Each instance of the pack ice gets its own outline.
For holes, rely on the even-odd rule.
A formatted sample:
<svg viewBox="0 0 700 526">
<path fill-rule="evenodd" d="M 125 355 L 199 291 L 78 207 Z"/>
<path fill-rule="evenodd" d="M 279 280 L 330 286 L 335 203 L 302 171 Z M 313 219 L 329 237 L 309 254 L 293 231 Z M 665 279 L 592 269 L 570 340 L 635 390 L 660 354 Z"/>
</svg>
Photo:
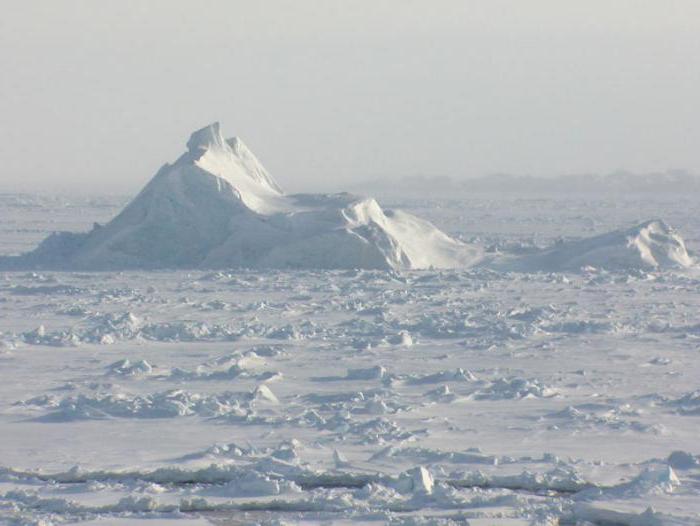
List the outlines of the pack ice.
<svg viewBox="0 0 700 526">
<path fill-rule="evenodd" d="M 331 195 L 309 194 L 286 195 L 240 138 L 224 139 L 217 122 L 193 133 L 187 144 L 188 150 L 173 164 L 164 165 L 132 202 L 112 221 L 85 234 L 59 233 L 50 236 L 34 251 L 13 261 L 18 266 L 82 269 L 174 268 L 217 268 L 230 267 L 269 268 L 353 268 L 384 269 L 453 268 L 479 260 L 480 251 L 448 236 L 427 222 L 404 212 L 382 209 L 375 200 L 344 193 Z"/>
<path fill-rule="evenodd" d="M 627 271 L 626 267 L 662 268 L 689 263 L 681 239 L 660 221 L 582 241 L 583 231 L 604 232 L 639 221 L 639 213 L 668 218 L 689 233 L 688 246 L 698 247 L 700 227 L 695 195 L 621 200 L 588 196 L 517 198 L 498 196 L 395 199 L 396 207 L 404 206 L 460 237 L 490 244 L 484 260 L 470 269 L 401 270 L 194 269 L 86 272 L 0 271 L 0 525 L 170 526 L 320 524 L 511 526 L 698 526 L 700 522 L 700 319 L 700 268 L 665 272 Z M 31 247 L 59 223 L 62 230 L 78 230 L 88 215 L 104 221 L 123 209 L 122 198 L 67 199 L 0 194 L 0 253 L 18 253 L 17 247 Z M 254 192 L 239 190 L 245 200 L 266 193 L 258 207 L 288 200 L 268 182 Z M 131 212 L 134 222 L 113 231 L 132 239 L 150 223 Z M 246 209 L 232 219 L 275 217 Z M 151 199 L 167 202 L 166 194 L 151 189 Z M 498 270 L 516 262 L 519 272 Z M 171 202 L 181 206 L 185 197 L 174 194 Z"/>
</svg>

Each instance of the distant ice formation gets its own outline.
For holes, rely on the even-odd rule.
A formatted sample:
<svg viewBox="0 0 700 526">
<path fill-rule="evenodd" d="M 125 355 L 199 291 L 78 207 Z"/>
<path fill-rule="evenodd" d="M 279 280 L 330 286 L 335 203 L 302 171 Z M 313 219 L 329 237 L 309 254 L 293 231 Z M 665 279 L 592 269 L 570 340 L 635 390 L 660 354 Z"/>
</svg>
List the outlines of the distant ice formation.
<svg viewBox="0 0 700 526">
<path fill-rule="evenodd" d="M 240 138 L 224 139 L 217 122 L 193 133 L 187 144 L 188 150 L 173 164 L 166 164 L 124 210 L 105 226 L 97 225 L 88 233 L 59 232 L 48 237 L 33 251 L 18 257 L 0 258 L 0 268 L 10 269 L 45 268 L 75 270 L 98 270 L 245 267 L 249 268 L 366 269 L 389 269 L 466 268 L 479 265 L 501 270 L 525 271 L 576 271 L 587 266 L 611 270 L 685 268 L 694 264 L 681 237 L 660 220 L 648 221 L 629 230 L 617 231 L 585 239 L 561 243 L 535 253 L 517 256 L 502 255 L 485 258 L 483 247 L 455 240 L 428 222 L 398 210 L 383 210 L 375 200 L 346 193 L 286 195 Z"/>
<path fill-rule="evenodd" d="M 559 243 L 537 253 L 501 263 L 500 267 L 520 271 L 575 271 L 585 267 L 593 267 L 611 270 L 628 270 L 632 269 L 651 270 L 674 268 L 686 268 L 692 266 L 694 262 L 687 252 L 685 244 L 681 236 L 661 220 L 650 220 L 627 230 L 620 230 L 580 240 Z"/>
<path fill-rule="evenodd" d="M 355 268 L 388 269 L 451 268 L 469 265 L 481 258 L 481 250 L 453 239 L 425 221 L 403 212 L 382 209 L 375 200 L 345 193 L 329 195 L 315 194 L 286 195 L 244 143 L 238 138 L 224 140 L 217 122 L 193 133 L 187 144 L 188 150 L 172 165 L 166 164 L 127 207 L 109 223 L 84 234 L 56 233 L 48 238 L 34 251 L 15 260 L 13 266 L 26 267 L 80 269 L 218 268 L 231 267 L 267 268 Z"/>
</svg>

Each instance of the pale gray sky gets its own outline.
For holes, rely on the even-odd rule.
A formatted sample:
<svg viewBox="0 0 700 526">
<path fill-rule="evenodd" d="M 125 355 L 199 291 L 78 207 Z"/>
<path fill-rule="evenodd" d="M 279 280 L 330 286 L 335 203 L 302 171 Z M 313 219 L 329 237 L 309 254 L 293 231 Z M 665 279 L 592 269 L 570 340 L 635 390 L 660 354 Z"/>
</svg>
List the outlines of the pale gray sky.
<svg viewBox="0 0 700 526">
<path fill-rule="evenodd" d="M 0 190 L 32 189 L 136 192 L 164 162 L 174 160 L 184 149 L 190 131 L 218 119 L 227 135 L 240 135 L 286 189 L 311 188 L 317 181 L 339 190 L 352 181 L 377 176 L 424 173 L 465 177 L 500 171 L 544 174 L 610 171 L 619 168 L 644 171 L 681 167 L 700 172 L 700 2 L 696 0 L 350 0 L 144 1 L 0 1 Z"/>
</svg>

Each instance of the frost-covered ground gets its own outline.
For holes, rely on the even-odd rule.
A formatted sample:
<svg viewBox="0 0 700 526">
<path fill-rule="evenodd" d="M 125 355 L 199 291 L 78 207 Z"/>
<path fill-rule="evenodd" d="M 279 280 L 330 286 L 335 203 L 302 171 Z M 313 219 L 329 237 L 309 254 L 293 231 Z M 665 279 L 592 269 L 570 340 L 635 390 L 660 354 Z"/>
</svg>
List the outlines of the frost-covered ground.
<svg viewBox="0 0 700 526">
<path fill-rule="evenodd" d="M 320 523 L 521 525 L 534 524 L 698 525 L 700 519 L 700 271 L 609 273 L 593 269 L 573 274 L 501 273 L 484 270 L 387 272 L 278 271 L 47 273 L 5 272 L 0 275 L 0 518 L 9 524 L 191 524 Z M 700 226 L 695 197 L 661 199 L 472 197 L 446 200 L 381 200 L 431 220 L 450 235 L 517 252 L 561 238 L 586 237 L 660 216 L 679 230 L 693 253 L 700 249 Z M 79 230 L 109 219 L 123 206 L 123 199 L 67 199 L 1 195 L 0 254 L 25 252 L 54 229 Z"/>
</svg>

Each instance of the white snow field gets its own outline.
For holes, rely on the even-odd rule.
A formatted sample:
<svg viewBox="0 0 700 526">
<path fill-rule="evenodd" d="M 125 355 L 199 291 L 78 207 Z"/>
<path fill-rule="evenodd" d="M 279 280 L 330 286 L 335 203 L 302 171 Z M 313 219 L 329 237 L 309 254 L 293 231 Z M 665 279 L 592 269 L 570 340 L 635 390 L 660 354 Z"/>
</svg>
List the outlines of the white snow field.
<svg viewBox="0 0 700 526">
<path fill-rule="evenodd" d="M 700 244 L 697 196 L 503 197 L 489 195 L 417 200 L 392 196 L 379 200 L 428 219 L 384 211 L 375 201 L 346 196 L 286 196 L 239 140 L 223 141 L 215 125 L 194 134 L 186 154 L 161 172 L 123 212 L 124 198 L 0 195 L 0 250 L 5 270 L 0 271 L 0 524 L 176 525 L 313 524 L 658 526 L 700 525 L 700 273 L 694 256 Z M 38 251 L 19 257 L 56 229 L 87 231 L 95 220 L 108 223 L 85 234 L 51 236 Z"/>
</svg>

